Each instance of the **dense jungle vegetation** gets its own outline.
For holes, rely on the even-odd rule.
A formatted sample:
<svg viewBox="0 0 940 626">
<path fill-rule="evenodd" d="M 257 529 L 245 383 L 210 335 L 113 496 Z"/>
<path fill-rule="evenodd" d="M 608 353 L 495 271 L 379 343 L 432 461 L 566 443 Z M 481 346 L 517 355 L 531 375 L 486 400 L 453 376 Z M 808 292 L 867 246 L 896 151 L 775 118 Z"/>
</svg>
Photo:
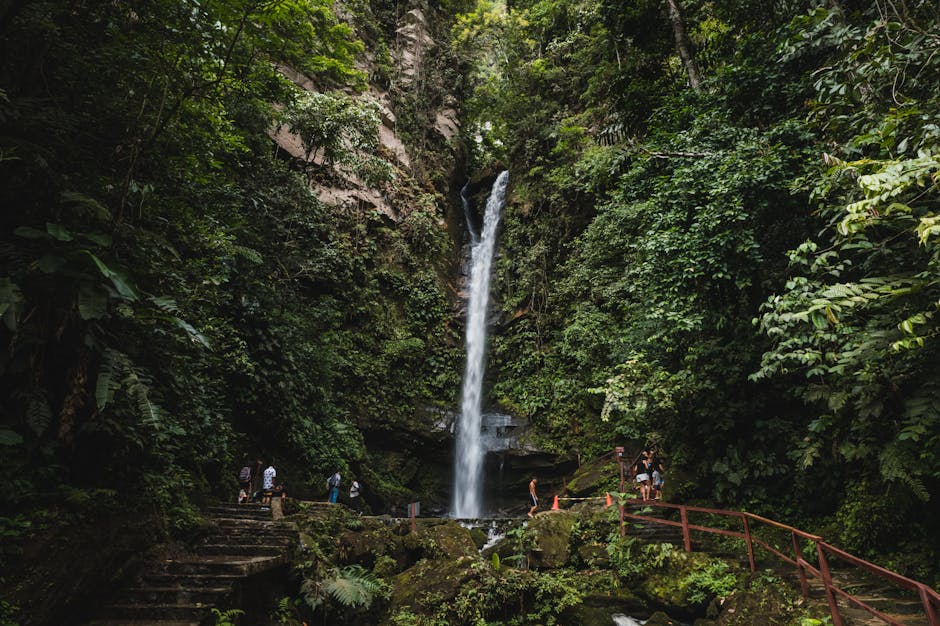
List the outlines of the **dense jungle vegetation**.
<svg viewBox="0 0 940 626">
<path fill-rule="evenodd" d="M 497 283 L 505 314 L 515 320 L 494 339 L 495 395 L 502 404 L 535 420 L 544 444 L 561 452 L 601 453 L 619 441 L 658 441 L 671 458 L 673 495 L 733 504 L 812 525 L 847 547 L 919 576 L 936 575 L 938 545 L 932 527 L 940 475 L 940 402 L 937 309 L 940 293 L 937 126 L 940 67 L 937 6 L 927 2 L 682 2 L 685 37 L 694 55 L 684 63 L 664 2 L 517 2 L 508 14 L 483 6 L 456 31 L 456 45 L 493 49 L 489 64 L 478 66 L 474 95 L 466 101 L 469 119 L 493 121 L 489 132 L 480 124 L 479 160 L 497 153 L 514 168 L 515 201 L 509 210 Z"/>
<path fill-rule="evenodd" d="M 244 453 L 273 455 L 289 468 L 297 489 L 316 488 L 333 467 L 354 468 L 378 494 L 410 494 L 425 488 L 406 455 L 378 454 L 362 433 L 421 431 L 423 408 L 455 406 L 462 366 L 461 333 L 453 304 L 458 238 L 443 226 L 463 176 L 509 167 L 513 189 L 500 242 L 496 298 L 502 311 L 490 348 L 491 400 L 534 424 L 533 443 L 564 458 L 598 456 L 616 444 L 657 442 L 669 459 L 670 497 L 747 508 L 825 534 L 840 546 L 914 577 L 937 580 L 940 546 L 934 527 L 940 490 L 940 216 L 940 8 L 928 0 L 635 0 L 414 1 L 240 0 L 6 0 L 0 3 L 0 376 L 1 566 L 16 565 L 32 539 L 50 530 L 100 523 L 122 509 L 153 516 L 165 535 L 183 534 L 198 521 L 197 502 L 208 495 L 225 497 Z M 402 88 L 391 55 L 397 20 L 412 5 L 432 13 L 438 40 L 421 81 Z M 401 208 L 397 220 L 368 209 L 339 210 L 318 200 L 314 189 L 346 172 L 389 192 Z M 378 111 L 364 94 L 370 84 L 390 91 L 412 162 L 406 169 L 377 147 Z M 445 94 L 458 101 L 462 135 L 449 145 L 429 129 Z M 270 133 L 289 127 L 320 160 L 302 165 L 277 148 Z M 286 78 L 284 65 L 306 75 L 320 92 L 314 97 Z"/>
</svg>

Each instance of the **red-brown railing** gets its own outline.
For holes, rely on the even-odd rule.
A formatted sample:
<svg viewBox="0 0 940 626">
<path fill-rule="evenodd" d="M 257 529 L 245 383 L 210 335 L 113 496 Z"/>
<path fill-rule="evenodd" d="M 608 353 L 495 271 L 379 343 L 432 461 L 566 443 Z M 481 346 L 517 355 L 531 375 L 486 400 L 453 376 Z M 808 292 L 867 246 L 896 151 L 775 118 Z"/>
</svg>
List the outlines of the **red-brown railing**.
<svg viewBox="0 0 940 626">
<path fill-rule="evenodd" d="M 684 547 L 687 552 L 691 552 L 691 530 L 743 539 L 746 546 L 751 572 L 756 571 L 755 544 L 783 561 L 796 567 L 803 596 L 809 596 L 807 573 L 822 581 L 832 617 L 833 626 L 843 626 L 837 601 L 840 597 L 892 626 L 904 626 L 904 624 L 878 610 L 834 584 L 829 567 L 829 556 L 834 557 L 918 594 L 930 626 L 940 626 L 940 595 L 931 587 L 878 566 L 841 550 L 823 541 L 821 537 L 751 513 L 648 501 L 637 504 L 679 510 L 680 521 L 671 520 L 625 512 L 624 507 L 620 505 L 621 527 L 622 533 L 625 518 L 678 527 L 682 529 Z M 792 541 L 793 557 L 789 556 L 752 533 L 751 522 L 769 525 L 789 533 Z M 690 523 L 688 517 L 689 512 L 703 513 L 741 519 L 742 531 L 715 528 Z M 814 565 L 803 558 L 801 540 L 807 540 L 815 543 L 818 562 Z"/>
</svg>

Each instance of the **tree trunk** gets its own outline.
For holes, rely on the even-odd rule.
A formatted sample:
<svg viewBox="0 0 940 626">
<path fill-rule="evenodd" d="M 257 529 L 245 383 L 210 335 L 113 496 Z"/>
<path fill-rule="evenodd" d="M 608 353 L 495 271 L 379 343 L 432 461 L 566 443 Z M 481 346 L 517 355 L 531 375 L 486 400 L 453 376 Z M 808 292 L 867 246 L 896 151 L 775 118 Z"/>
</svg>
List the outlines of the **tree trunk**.
<svg viewBox="0 0 940 626">
<path fill-rule="evenodd" d="M 698 71 L 685 28 L 679 4 L 679 0 L 666 0 L 676 42 L 676 46 L 681 60 L 688 74 L 690 86 L 697 91 L 700 89 L 700 80 Z"/>
</svg>

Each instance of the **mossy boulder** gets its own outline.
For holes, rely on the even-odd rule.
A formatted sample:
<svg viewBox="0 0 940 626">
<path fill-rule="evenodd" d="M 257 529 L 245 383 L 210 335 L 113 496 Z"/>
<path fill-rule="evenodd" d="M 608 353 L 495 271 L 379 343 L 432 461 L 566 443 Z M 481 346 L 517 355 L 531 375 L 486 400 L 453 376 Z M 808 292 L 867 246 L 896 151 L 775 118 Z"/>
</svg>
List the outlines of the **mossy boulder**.
<svg viewBox="0 0 940 626">
<path fill-rule="evenodd" d="M 463 557 L 477 557 L 478 550 L 469 530 L 459 525 L 456 521 L 446 520 L 429 526 L 419 527 L 415 534 L 419 539 L 426 558 L 437 558 L 442 557 L 452 559 Z"/>
<path fill-rule="evenodd" d="M 672 618 L 662 611 L 657 611 L 650 616 L 644 623 L 644 626 L 680 626 L 680 622 Z"/>
<path fill-rule="evenodd" d="M 476 546 L 478 550 L 482 548 L 487 543 L 488 539 L 487 533 L 479 528 L 471 528 L 470 531 L 470 535 L 472 540 Z"/>
<path fill-rule="evenodd" d="M 735 592 L 715 603 L 717 610 L 716 626 L 748 626 L 752 624 L 765 624 L 769 626 L 782 626 L 793 623 L 792 606 L 785 594 L 778 589 L 770 586 L 765 586 L 758 590 L 742 591 Z"/>
<path fill-rule="evenodd" d="M 570 554 L 570 540 L 575 525 L 578 520 L 578 514 L 566 511 L 555 511 L 537 515 L 530 523 L 526 533 L 534 544 L 529 553 L 529 562 L 531 567 L 538 569 L 551 569 L 563 567 L 568 561 Z"/>
<path fill-rule="evenodd" d="M 606 544 L 595 542 L 581 545 L 577 549 L 577 554 L 583 564 L 592 567 L 607 567 L 610 561 L 608 553 L 606 548 Z"/>
<path fill-rule="evenodd" d="M 359 564 L 369 568 L 373 567 L 376 557 L 384 555 L 391 556 L 403 566 L 409 564 L 406 554 L 403 538 L 395 534 L 390 526 L 378 525 L 371 528 L 360 530 L 347 530 L 338 537 L 338 554 L 341 561 L 348 564 Z"/>
<path fill-rule="evenodd" d="M 736 574 L 732 566 L 720 560 L 703 553 L 694 553 L 674 552 L 662 566 L 644 575 L 636 590 L 653 605 L 657 605 L 670 614 L 679 616 L 686 619 L 703 616 L 708 603 L 715 594 L 710 589 L 729 582 L 733 585 Z M 707 577 L 707 572 L 713 572 L 714 579 L 707 583 L 703 582 Z"/>
<path fill-rule="evenodd" d="M 413 612 L 422 613 L 432 611 L 441 603 L 453 599 L 458 593 L 463 585 L 475 576 L 470 565 L 477 559 L 473 557 L 462 557 L 453 559 L 445 558 L 421 561 L 393 578 L 393 590 L 390 603 L 393 612 L 409 606 Z M 423 600 L 434 598 L 433 604 Z"/>
<path fill-rule="evenodd" d="M 566 492 L 572 496 L 579 497 L 616 490 L 619 486 L 620 472 L 618 464 L 609 458 L 603 458 L 583 465 L 576 471 L 565 487 Z"/>
<path fill-rule="evenodd" d="M 578 588 L 584 593 L 581 604 L 565 611 L 559 623 L 566 624 L 576 624 L 584 626 L 609 626 L 612 622 L 612 615 L 619 613 L 629 615 L 646 615 L 650 611 L 644 601 L 629 589 L 622 587 L 620 579 L 614 572 L 607 570 L 583 570 L 578 572 L 577 581 Z"/>
</svg>

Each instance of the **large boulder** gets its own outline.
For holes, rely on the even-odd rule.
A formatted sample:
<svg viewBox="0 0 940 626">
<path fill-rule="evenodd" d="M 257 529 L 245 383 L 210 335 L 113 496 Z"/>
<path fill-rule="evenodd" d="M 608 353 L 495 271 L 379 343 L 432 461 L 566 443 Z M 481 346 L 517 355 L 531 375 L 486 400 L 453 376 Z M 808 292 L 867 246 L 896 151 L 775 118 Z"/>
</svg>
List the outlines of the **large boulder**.
<svg viewBox="0 0 940 626">
<path fill-rule="evenodd" d="M 433 597 L 439 603 L 448 601 L 455 597 L 463 585 L 474 576 L 473 569 L 469 566 L 476 560 L 474 556 L 454 559 L 443 558 L 430 560 L 423 560 L 394 577 L 392 595 L 390 601 L 392 612 L 408 607 L 418 612 L 424 598 Z"/>
<path fill-rule="evenodd" d="M 553 569 L 563 567 L 568 561 L 570 554 L 570 543 L 572 532 L 579 517 L 576 513 L 568 511 L 553 511 L 539 514 L 530 522 L 527 532 L 533 542 L 533 546 L 529 552 L 529 565 L 536 569 Z"/>
</svg>

